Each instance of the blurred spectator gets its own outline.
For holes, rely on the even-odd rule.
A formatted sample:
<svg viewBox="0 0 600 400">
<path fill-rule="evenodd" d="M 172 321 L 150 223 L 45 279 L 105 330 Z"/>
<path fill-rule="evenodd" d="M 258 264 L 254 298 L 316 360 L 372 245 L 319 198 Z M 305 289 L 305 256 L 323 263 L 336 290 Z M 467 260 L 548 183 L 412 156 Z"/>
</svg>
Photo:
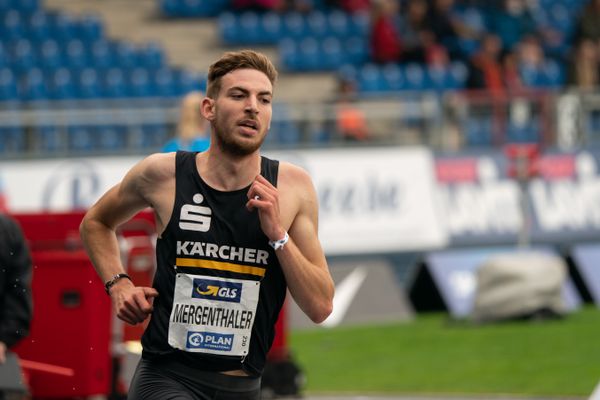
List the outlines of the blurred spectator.
<svg viewBox="0 0 600 400">
<path fill-rule="evenodd" d="M 501 38 L 503 49 L 507 51 L 513 50 L 522 37 L 536 32 L 536 24 L 524 0 L 504 0 L 501 8 L 492 13 L 490 20 L 490 30 Z"/>
<path fill-rule="evenodd" d="M 374 61 L 380 63 L 396 62 L 400 61 L 402 46 L 398 30 L 399 4 L 398 0 L 377 0 L 372 2 L 371 9 L 371 35 L 370 39 L 371 51 L 371 56 Z"/>
<path fill-rule="evenodd" d="M 191 92 L 184 97 L 181 103 L 179 119 L 176 137 L 168 141 L 162 148 L 162 152 L 170 152 L 179 150 L 196 151 L 203 151 L 209 148 L 210 141 L 207 122 L 200 113 L 200 109 L 203 98 L 203 93 L 199 92 Z"/>
<path fill-rule="evenodd" d="M 471 39 L 476 37 L 476 32 L 471 29 L 458 18 L 456 17 L 454 8 L 455 0 L 433 0 L 432 5 L 429 10 L 428 15 L 428 22 L 437 42 L 445 46 L 449 49 L 452 58 L 463 58 L 458 43 L 459 39 Z"/>
<path fill-rule="evenodd" d="M 599 48 L 593 40 L 589 39 L 582 39 L 576 46 L 574 50 L 572 59 L 570 61 L 568 75 L 568 84 L 583 89 L 588 90 L 593 89 L 598 87 L 600 83 L 600 77 Z"/>
<path fill-rule="evenodd" d="M 19 341 L 28 335 L 32 316 L 32 301 L 31 290 L 32 266 L 30 254 L 23 234 L 17 222 L 0 209 L 0 365 L 5 363 L 8 351 Z M 0 388 L 0 399 L 4 399 L 4 393 Z"/>
<path fill-rule="evenodd" d="M 435 36 L 431 29 L 427 19 L 428 7 L 426 0 L 408 0 L 406 7 L 406 13 L 401 16 L 401 20 L 399 26 L 401 41 L 403 45 L 402 62 L 417 62 L 424 63 L 426 58 L 425 54 L 427 49 L 435 43 Z"/>
<path fill-rule="evenodd" d="M 497 35 L 489 33 L 482 38 L 480 48 L 470 59 L 468 65 L 468 73 L 466 87 L 470 89 L 487 89 L 493 93 L 498 93 L 504 90 L 505 84 L 503 77 L 503 70 L 501 62 L 501 40 Z"/>
<path fill-rule="evenodd" d="M 594 41 L 598 44 L 600 41 L 600 0 L 590 0 L 583 9 L 580 17 L 576 23 L 575 34 L 575 42 L 578 42 L 584 39 L 589 39 Z"/>
<path fill-rule="evenodd" d="M 336 115 L 336 129 L 338 133 L 344 140 L 351 141 L 364 141 L 368 139 L 368 131 L 366 117 L 363 111 L 357 107 L 355 103 L 358 97 L 356 87 L 354 81 L 341 78 L 339 82 L 338 91 L 338 95 L 336 99 L 335 109 Z"/>
<path fill-rule="evenodd" d="M 507 89 L 511 92 L 516 92 L 523 89 L 524 85 L 520 75 L 518 57 L 515 52 L 506 52 L 502 57 L 502 63 L 503 77 L 504 83 Z"/>
<path fill-rule="evenodd" d="M 371 6 L 371 3 L 377 2 L 379 0 L 336 0 L 335 2 L 337 6 L 346 12 L 352 14 L 362 12 L 368 12 Z"/>
<path fill-rule="evenodd" d="M 518 44 L 516 47 L 516 52 L 518 59 L 518 67 L 521 78 L 526 85 L 533 86 L 536 82 L 535 77 L 542 76 L 546 60 L 545 55 L 539 39 L 534 35 L 526 35 Z"/>
<path fill-rule="evenodd" d="M 259 12 L 274 11 L 280 13 L 295 11 L 306 13 L 314 9 L 313 1 L 309 0 L 232 0 L 232 7 L 238 11 L 255 11 Z"/>
<path fill-rule="evenodd" d="M 232 0 L 231 4 L 234 9 L 238 11 L 277 11 L 281 10 L 284 6 L 284 0 Z"/>
</svg>

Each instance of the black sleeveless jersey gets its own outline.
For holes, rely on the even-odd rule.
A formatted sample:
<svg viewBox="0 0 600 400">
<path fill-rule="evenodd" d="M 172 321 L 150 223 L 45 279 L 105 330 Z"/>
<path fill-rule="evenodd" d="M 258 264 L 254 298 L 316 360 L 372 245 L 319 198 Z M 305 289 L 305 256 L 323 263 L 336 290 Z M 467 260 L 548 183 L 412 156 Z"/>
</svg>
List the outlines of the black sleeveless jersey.
<svg viewBox="0 0 600 400">
<path fill-rule="evenodd" d="M 190 366 L 205 370 L 216 371 L 243 369 L 252 375 L 260 375 L 264 368 L 266 357 L 274 338 L 274 326 L 286 296 L 286 282 L 277 258 L 261 228 L 257 210 L 249 211 L 246 207 L 248 187 L 240 190 L 225 192 L 214 189 L 204 182 L 198 172 L 196 164 L 196 152 L 178 151 L 176 157 L 176 184 L 174 208 L 170 219 L 156 246 L 157 268 L 153 284 L 160 295 L 154 299 L 154 309 L 148 326 L 142 338 L 143 357 L 149 359 L 174 358 Z M 181 273 L 207 281 L 232 280 L 239 282 L 260 282 L 257 306 L 252 326 L 247 355 L 219 355 L 220 346 L 214 345 L 212 354 L 177 349 L 169 344 L 169 325 L 176 319 L 192 323 L 207 320 L 206 310 L 195 309 L 192 304 L 178 310 L 174 300 L 175 284 Z M 276 187 L 279 162 L 262 156 L 261 163 L 261 174 Z M 249 324 L 247 316 L 232 313 L 228 322 L 226 315 L 211 316 L 231 326 Z M 220 295 L 237 294 L 236 289 L 207 286 L 203 293 L 216 298 Z"/>
</svg>

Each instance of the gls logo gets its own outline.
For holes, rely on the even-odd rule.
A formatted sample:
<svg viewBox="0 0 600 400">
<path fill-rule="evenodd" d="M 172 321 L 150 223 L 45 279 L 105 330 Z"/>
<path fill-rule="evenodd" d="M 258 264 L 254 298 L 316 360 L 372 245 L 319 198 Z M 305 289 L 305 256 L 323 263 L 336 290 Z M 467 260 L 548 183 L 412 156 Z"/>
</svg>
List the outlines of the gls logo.
<svg viewBox="0 0 600 400">
<path fill-rule="evenodd" d="M 241 283 L 212 280 L 206 279 L 194 279 L 193 284 L 192 298 L 198 298 L 216 300 L 239 303 L 240 301 L 242 290 L 242 285 Z"/>
<path fill-rule="evenodd" d="M 179 227 L 183 230 L 189 230 L 203 232 L 209 231 L 210 227 L 212 211 L 209 207 L 187 204 L 181 206 Z M 193 203 L 199 204 L 203 202 L 204 198 L 199 192 L 193 196 Z"/>
</svg>

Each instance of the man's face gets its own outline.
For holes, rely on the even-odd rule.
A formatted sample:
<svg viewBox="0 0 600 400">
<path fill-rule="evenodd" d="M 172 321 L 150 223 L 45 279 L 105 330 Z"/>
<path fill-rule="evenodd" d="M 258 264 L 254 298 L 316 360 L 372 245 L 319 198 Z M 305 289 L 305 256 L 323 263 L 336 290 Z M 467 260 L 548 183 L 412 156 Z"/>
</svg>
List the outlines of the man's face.
<svg viewBox="0 0 600 400">
<path fill-rule="evenodd" d="M 216 99 L 213 99 L 213 106 L 206 117 L 211 121 L 215 132 L 217 144 L 226 152 L 233 155 L 242 156 L 250 154 L 258 150 L 265 139 L 272 115 L 272 85 L 265 73 L 252 69 L 237 69 L 221 77 L 221 88 Z"/>
</svg>

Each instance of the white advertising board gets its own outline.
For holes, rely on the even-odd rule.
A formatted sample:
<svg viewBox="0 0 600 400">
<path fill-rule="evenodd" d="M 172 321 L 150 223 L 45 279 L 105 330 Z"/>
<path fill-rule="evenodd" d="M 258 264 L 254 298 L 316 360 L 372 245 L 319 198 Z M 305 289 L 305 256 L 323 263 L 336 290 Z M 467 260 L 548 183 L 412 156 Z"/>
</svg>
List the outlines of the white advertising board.
<svg viewBox="0 0 600 400">
<path fill-rule="evenodd" d="M 427 149 L 415 148 L 363 149 L 318 150 L 274 153 L 267 156 L 292 162 L 306 169 L 312 177 L 320 202 L 320 218 L 319 235 L 325 251 L 328 255 L 388 252 L 444 247 L 448 237 L 438 224 L 439 212 L 436 207 L 432 155 Z M 107 190 L 119 181 L 141 157 L 105 157 L 101 158 L 20 161 L 0 163 L 0 175 L 10 210 L 16 212 L 65 211 L 88 208 Z"/>
</svg>

